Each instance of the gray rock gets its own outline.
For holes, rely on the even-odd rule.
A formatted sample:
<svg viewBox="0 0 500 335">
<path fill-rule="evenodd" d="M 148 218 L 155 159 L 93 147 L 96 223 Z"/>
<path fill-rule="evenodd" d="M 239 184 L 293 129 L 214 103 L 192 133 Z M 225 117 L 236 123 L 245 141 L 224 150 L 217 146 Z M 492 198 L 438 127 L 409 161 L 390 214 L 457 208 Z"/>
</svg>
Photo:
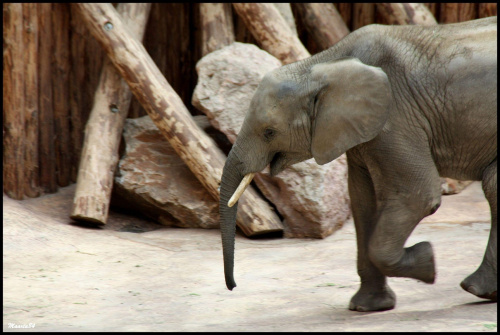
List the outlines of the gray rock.
<svg viewBox="0 0 500 335">
<path fill-rule="evenodd" d="M 114 181 L 114 192 L 131 207 L 158 222 L 169 226 L 205 228 L 219 228 L 218 203 L 205 189 L 177 154 L 157 128 L 148 115 L 137 119 L 127 119 L 124 128 L 125 153 L 119 162 Z M 197 120 L 198 125 L 203 128 L 203 120 Z"/>
<path fill-rule="evenodd" d="M 318 166 L 313 159 L 293 165 L 275 177 L 270 176 L 268 168 L 255 177 L 255 182 L 264 195 L 274 204 L 284 219 L 286 237 L 305 237 L 324 238 L 340 228 L 350 215 L 347 181 L 347 171 L 345 155 L 326 165 Z M 230 141 L 234 143 L 253 95 L 260 81 L 266 73 L 281 66 L 280 61 L 254 45 L 235 42 L 228 46 L 205 56 L 197 63 L 198 83 L 194 92 L 192 102 L 194 106 L 207 115 L 213 126 L 227 135 Z"/>
</svg>

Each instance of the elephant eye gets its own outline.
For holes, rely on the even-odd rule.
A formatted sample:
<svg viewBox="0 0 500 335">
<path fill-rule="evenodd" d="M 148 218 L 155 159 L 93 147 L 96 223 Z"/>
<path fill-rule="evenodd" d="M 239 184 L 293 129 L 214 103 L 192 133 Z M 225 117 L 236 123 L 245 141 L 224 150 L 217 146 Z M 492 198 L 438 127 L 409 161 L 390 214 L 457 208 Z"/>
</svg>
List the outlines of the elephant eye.
<svg viewBox="0 0 500 335">
<path fill-rule="evenodd" d="M 275 130 L 270 128 L 266 128 L 264 131 L 264 137 L 268 140 L 270 140 L 275 136 L 276 132 Z"/>
</svg>

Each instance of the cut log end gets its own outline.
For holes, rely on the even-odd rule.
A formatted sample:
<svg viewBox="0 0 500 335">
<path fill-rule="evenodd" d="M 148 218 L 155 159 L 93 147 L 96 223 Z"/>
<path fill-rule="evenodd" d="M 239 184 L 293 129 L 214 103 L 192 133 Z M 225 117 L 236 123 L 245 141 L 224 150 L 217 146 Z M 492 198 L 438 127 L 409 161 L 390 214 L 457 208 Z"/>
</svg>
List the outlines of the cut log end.
<svg viewBox="0 0 500 335">
<path fill-rule="evenodd" d="M 76 221 L 82 222 L 102 225 L 106 224 L 107 219 L 108 215 L 108 211 L 107 202 L 102 199 L 98 199 L 92 196 L 81 196 L 75 200 L 70 217 L 72 219 Z"/>
</svg>

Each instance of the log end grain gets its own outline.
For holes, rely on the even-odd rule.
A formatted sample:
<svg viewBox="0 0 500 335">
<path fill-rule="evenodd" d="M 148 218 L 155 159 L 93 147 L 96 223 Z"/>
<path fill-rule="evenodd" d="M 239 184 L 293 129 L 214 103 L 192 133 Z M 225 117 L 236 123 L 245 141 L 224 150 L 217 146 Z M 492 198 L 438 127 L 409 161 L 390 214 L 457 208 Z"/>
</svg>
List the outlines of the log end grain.
<svg viewBox="0 0 500 335">
<path fill-rule="evenodd" d="M 83 222 L 98 223 L 96 224 L 104 225 L 106 222 L 108 214 L 108 208 L 107 203 L 104 203 L 100 200 L 95 197 L 91 196 L 82 196 L 75 200 L 70 218 L 76 221 Z"/>
</svg>

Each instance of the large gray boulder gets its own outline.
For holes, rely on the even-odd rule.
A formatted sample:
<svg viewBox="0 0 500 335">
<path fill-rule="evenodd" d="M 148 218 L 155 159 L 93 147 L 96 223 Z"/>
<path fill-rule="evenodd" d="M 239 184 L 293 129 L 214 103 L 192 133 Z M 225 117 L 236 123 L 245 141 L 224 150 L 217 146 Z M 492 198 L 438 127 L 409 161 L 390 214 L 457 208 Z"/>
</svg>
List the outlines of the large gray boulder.
<svg viewBox="0 0 500 335">
<path fill-rule="evenodd" d="M 293 165 L 275 177 L 270 176 L 268 168 L 262 173 L 255 176 L 255 182 L 264 195 L 273 203 L 284 219 L 285 237 L 305 237 L 324 238 L 340 228 L 350 215 L 347 181 L 347 171 L 345 155 L 330 163 L 322 166 L 317 165 L 313 159 Z M 260 81 L 266 73 L 281 66 L 279 60 L 254 45 L 236 42 L 228 46 L 207 55 L 197 63 L 198 81 L 192 100 L 193 105 L 207 115 L 212 125 L 227 135 L 228 139 L 234 143 L 253 95 Z"/>
<path fill-rule="evenodd" d="M 131 207 L 158 222 L 166 225 L 190 228 L 219 228 L 219 208 L 218 203 L 206 190 L 160 132 L 148 115 L 137 119 L 127 119 L 124 126 L 125 153 L 118 163 L 114 181 L 114 192 L 127 207 Z M 203 128 L 203 116 L 197 118 L 197 124 Z"/>
</svg>

